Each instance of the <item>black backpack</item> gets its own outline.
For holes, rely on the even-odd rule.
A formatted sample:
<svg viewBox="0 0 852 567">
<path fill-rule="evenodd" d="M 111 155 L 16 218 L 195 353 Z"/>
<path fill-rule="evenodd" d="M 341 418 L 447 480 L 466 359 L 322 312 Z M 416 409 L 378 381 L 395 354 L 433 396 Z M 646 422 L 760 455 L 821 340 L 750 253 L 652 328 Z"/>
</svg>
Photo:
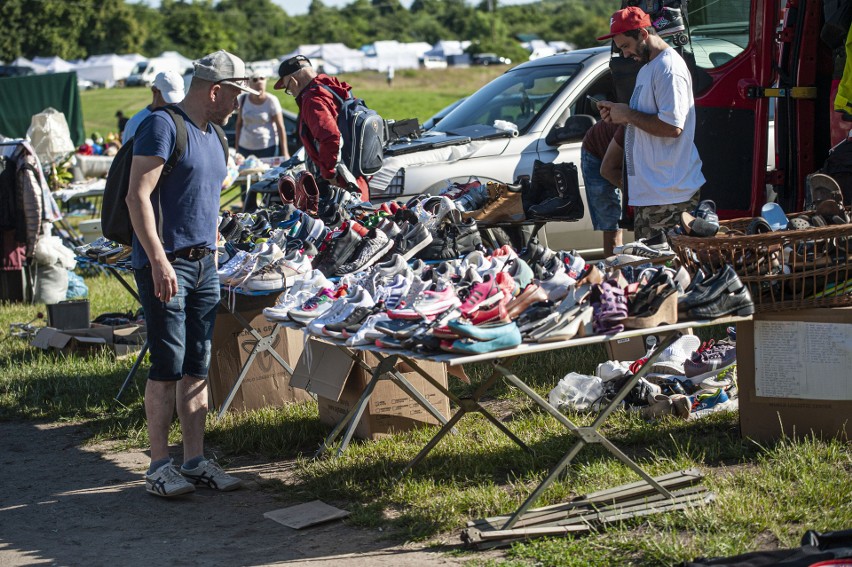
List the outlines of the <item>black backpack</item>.
<svg viewBox="0 0 852 567">
<path fill-rule="evenodd" d="M 321 84 L 317 86 L 324 88 L 334 96 L 340 107 L 338 113 L 337 122 L 341 135 L 341 161 L 356 178 L 376 174 L 383 166 L 383 154 L 385 143 L 385 123 L 381 116 L 374 110 L 368 108 L 363 100 L 355 97 L 349 91 L 347 99 L 343 99 L 332 89 L 326 85 Z"/>
<path fill-rule="evenodd" d="M 0 230 L 12 230 L 18 228 L 19 222 L 18 206 L 17 191 L 16 164 L 14 160 L 0 156 Z"/>
<path fill-rule="evenodd" d="M 126 202 L 129 186 L 130 173 L 132 164 L 134 139 L 132 138 L 123 144 L 115 156 L 111 165 L 106 179 L 101 214 L 101 227 L 104 236 L 121 244 L 128 245 L 132 244 L 133 229 L 128 208 Z M 187 132 L 184 116 L 173 106 L 167 106 L 154 111 L 164 111 L 170 115 L 176 126 L 175 147 L 164 165 L 158 185 L 162 182 L 162 178 L 167 176 L 182 157 L 187 145 Z M 211 123 L 221 142 L 227 163 L 229 152 L 227 139 L 220 125 Z"/>
</svg>

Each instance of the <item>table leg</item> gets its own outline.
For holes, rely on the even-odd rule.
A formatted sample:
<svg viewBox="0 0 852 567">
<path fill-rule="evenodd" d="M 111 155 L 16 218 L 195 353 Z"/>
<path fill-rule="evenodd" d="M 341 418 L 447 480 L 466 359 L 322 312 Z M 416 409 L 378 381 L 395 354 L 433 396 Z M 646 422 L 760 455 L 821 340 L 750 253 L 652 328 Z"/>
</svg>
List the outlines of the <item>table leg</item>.
<svg viewBox="0 0 852 567">
<path fill-rule="evenodd" d="M 139 367 L 147 352 L 148 348 L 147 339 L 140 351 L 120 389 L 114 398 L 114 402 L 120 402 L 120 399 L 124 391 L 133 379 L 138 371 Z"/>
<path fill-rule="evenodd" d="M 578 438 L 576 442 L 505 524 L 502 529 L 510 529 L 539 498 L 544 491 L 548 488 L 571 462 L 586 444 L 599 443 L 614 456 L 626 464 L 663 496 L 670 499 L 673 495 L 649 475 L 636 463 L 597 431 L 607 418 L 619 405 L 643 376 L 648 373 L 656 360 L 668 346 L 682 336 L 681 331 L 674 331 L 663 339 L 657 349 L 639 371 L 626 382 L 615 396 L 599 414 L 590 427 L 577 427 L 546 400 L 506 369 L 495 363 L 495 368 L 546 411 L 568 428 L 570 432 Z"/>
</svg>

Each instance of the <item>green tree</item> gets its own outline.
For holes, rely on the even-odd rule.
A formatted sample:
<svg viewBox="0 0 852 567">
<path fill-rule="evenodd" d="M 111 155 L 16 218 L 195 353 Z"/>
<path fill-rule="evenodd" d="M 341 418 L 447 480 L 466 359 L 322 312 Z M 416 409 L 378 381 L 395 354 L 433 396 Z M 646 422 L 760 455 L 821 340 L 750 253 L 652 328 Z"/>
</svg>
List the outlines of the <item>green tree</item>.
<svg viewBox="0 0 852 567">
<path fill-rule="evenodd" d="M 220 49 L 224 49 L 232 52 L 236 50 L 237 41 L 220 17 L 213 9 L 212 0 L 194 0 L 190 3 L 171 0 L 163 0 L 160 9 L 163 15 L 166 32 L 171 44 L 184 55 L 191 58 L 196 58 Z"/>
</svg>

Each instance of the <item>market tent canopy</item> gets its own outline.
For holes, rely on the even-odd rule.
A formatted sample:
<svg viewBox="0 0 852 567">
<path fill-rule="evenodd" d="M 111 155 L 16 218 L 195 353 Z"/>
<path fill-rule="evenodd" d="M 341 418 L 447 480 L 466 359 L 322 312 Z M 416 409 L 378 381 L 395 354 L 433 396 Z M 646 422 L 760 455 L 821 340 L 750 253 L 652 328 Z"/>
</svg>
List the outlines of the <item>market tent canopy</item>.
<svg viewBox="0 0 852 567">
<path fill-rule="evenodd" d="M 43 68 L 45 72 L 50 73 L 67 72 L 75 70 L 77 66 L 57 56 L 51 57 L 34 57 L 33 62 Z"/>
<path fill-rule="evenodd" d="M 424 53 L 431 49 L 431 45 L 425 42 L 413 43 L 402 43 L 392 40 L 387 41 L 377 41 L 366 50 L 367 57 L 365 63 L 367 68 L 375 70 L 383 71 L 389 68 L 400 69 L 415 69 L 419 67 L 420 60 Z"/>
<path fill-rule="evenodd" d="M 81 104 L 77 82 L 77 74 L 72 72 L 0 78 L 0 106 L 3 110 L 0 114 L 0 134 L 13 138 L 24 138 L 30 126 L 33 116 L 51 107 L 64 113 L 74 145 L 81 145 L 85 138 Z"/>
<path fill-rule="evenodd" d="M 327 44 L 308 44 L 300 45 L 296 50 L 281 57 L 282 60 L 298 55 L 304 55 L 310 59 L 315 67 L 321 67 L 325 73 L 334 74 L 345 72 L 352 72 L 364 70 L 366 57 L 363 52 L 349 48 L 341 43 L 331 43 Z"/>
<path fill-rule="evenodd" d="M 114 85 L 118 81 L 126 79 L 130 74 L 135 64 L 119 55 L 111 54 L 99 55 L 88 57 L 84 62 L 77 66 L 76 72 L 81 78 L 110 87 Z"/>
</svg>

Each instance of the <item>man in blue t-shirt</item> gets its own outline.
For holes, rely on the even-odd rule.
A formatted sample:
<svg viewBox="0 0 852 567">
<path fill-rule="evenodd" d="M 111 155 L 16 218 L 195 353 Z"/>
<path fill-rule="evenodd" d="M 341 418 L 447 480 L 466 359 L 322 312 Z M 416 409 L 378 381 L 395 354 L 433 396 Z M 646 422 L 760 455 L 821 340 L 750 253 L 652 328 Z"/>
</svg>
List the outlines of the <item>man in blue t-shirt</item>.
<svg viewBox="0 0 852 567">
<path fill-rule="evenodd" d="M 151 364 L 145 392 L 145 406 L 151 449 L 151 464 L 146 475 L 146 491 L 165 498 L 193 492 L 197 483 L 220 490 L 238 489 L 242 481 L 224 472 L 219 465 L 203 456 L 204 419 L 208 410 L 207 378 L 211 352 L 211 340 L 219 297 L 219 283 L 216 268 L 217 229 L 220 189 L 227 172 L 223 147 L 211 123 L 223 125 L 237 108 L 237 96 L 242 92 L 256 93 L 245 86 L 247 74 L 243 60 L 222 50 L 195 61 L 193 79 L 187 96 L 177 106 L 186 121 L 187 143 L 185 153 L 158 188 L 164 163 L 173 151 L 177 128 L 167 112 L 153 112 L 136 131 L 127 202 L 134 231 L 132 263 L 146 322 Z M 176 407 L 181 426 L 184 458 L 180 469 L 173 465 L 168 450 L 168 430 Z"/>
</svg>

